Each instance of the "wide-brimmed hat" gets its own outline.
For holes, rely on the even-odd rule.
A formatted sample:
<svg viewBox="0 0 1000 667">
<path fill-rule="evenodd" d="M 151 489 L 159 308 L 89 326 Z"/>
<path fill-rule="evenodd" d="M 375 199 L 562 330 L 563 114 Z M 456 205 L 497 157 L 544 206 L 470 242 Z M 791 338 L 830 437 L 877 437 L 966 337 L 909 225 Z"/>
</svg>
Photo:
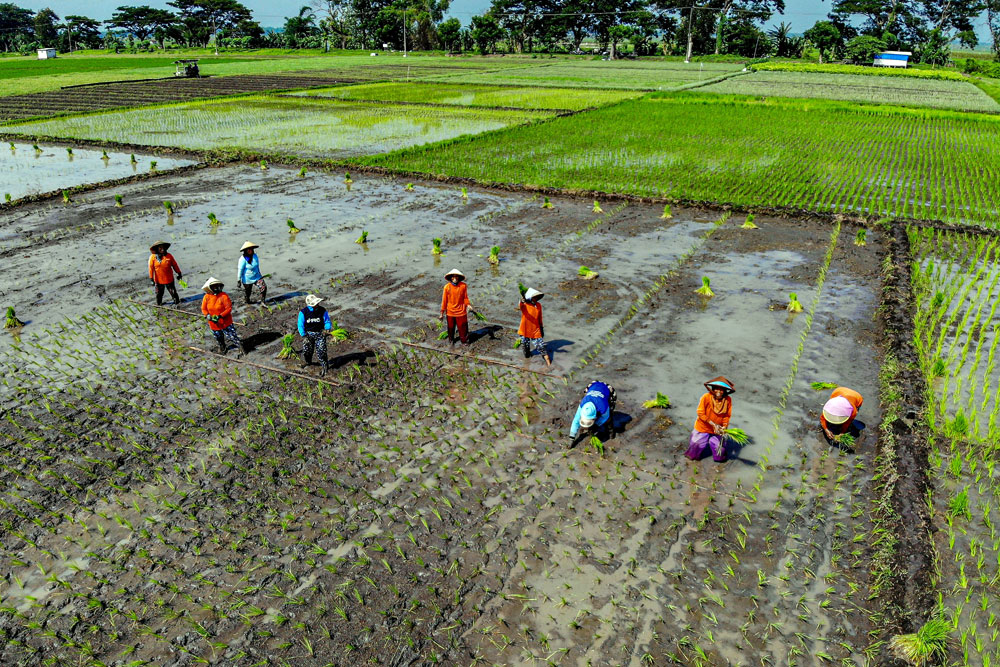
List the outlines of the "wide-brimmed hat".
<svg viewBox="0 0 1000 667">
<path fill-rule="evenodd" d="M 205 293 L 211 293 L 211 286 L 215 284 L 223 285 L 222 281 L 217 279 L 211 276 L 205 283 L 202 288 Z"/>
<path fill-rule="evenodd" d="M 155 249 L 158 247 L 163 246 L 165 251 L 169 248 L 171 244 L 165 241 L 158 241 L 150 246 L 151 253 L 155 253 Z"/>
<path fill-rule="evenodd" d="M 528 288 L 525 292 L 523 298 L 527 301 L 537 298 L 540 299 L 545 295 L 543 293 L 533 288 Z"/>
<path fill-rule="evenodd" d="M 844 396 L 838 396 L 828 400 L 823 408 L 823 416 L 828 423 L 837 425 L 842 424 L 848 420 L 854 413 L 854 407 Z"/>
<path fill-rule="evenodd" d="M 446 280 L 453 276 L 458 276 L 461 280 L 465 280 L 466 277 L 464 273 L 457 269 L 453 269 L 444 275 Z"/>
<path fill-rule="evenodd" d="M 588 402 L 582 406 L 581 412 L 580 425 L 583 428 L 589 428 L 595 423 L 597 415 L 596 406 L 592 403 Z"/>
<path fill-rule="evenodd" d="M 727 395 L 735 393 L 735 388 L 732 382 L 723 376 L 719 376 L 704 383 L 704 386 L 710 391 L 715 388 L 721 389 L 725 391 Z"/>
<path fill-rule="evenodd" d="M 247 241 L 241 246 L 240 251 L 241 253 L 248 249 L 255 249 L 259 247 L 258 245 L 253 243 L 249 241 Z"/>
<path fill-rule="evenodd" d="M 310 295 L 306 295 L 305 300 L 306 305 L 310 307 L 314 307 L 320 303 L 323 299 L 319 297 L 312 294 L 308 294 Z"/>
</svg>

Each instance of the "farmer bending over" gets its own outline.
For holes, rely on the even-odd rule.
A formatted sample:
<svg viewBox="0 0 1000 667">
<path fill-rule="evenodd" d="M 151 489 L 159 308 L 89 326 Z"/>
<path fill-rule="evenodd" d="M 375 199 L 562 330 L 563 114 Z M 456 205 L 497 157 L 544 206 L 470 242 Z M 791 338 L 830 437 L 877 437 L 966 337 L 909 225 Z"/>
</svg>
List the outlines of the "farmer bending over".
<svg viewBox="0 0 1000 667">
<path fill-rule="evenodd" d="M 732 401 L 730 397 L 735 391 L 733 383 L 721 375 L 703 384 L 708 391 L 701 397 L 697 411 L 697 418 L 691 436 L 688 449 L 685 454 L 690 460 L 700 460 L 706 448 L 710 448 L 715 462 L 723 462 L 727 459 L 724 444 L 724 431 L 728 426 L 732 413 Z"/>
<path fill-rule="evenodd" d="M 831 442 L 839 442 L 843 435 L 848 434 L 856 438 L 860 435 L 860 428 L 856 427 L 854 421 L 863 403 L 863 398 L 857 391 L 844 387 L 837 387 L 823 406 L 820 422 L 825 437 Z"/>
<path fill-rule="evenodd" d="M 259 245 L 246 241 L 241 248 L 241 255 L 238 265 L 238 282 L 243 288 L 246 304 L 253 303 L 251 297 L 255 287 L 260 296 L 260 303 L 265 304 L 267 287 L 260 270 L 259 257 L 255 254 L 255 250 Z"/>
<path fill-rule="evenodd" d="M 616 402 L 616 392 L 612 386 L 604 382 L 594 381 L 589 384 L 575 414 L 570 431 L 570 448 L 576 445 L 578 433 L 582 432 L 582 436 L 596 431 L 605 439 L 612 437 L 614 433 L 613 422 L 613 415 Z"/>
<path fill-rule="evenodd" d="M 441 306 L 441 312 L 438 319 L 442 320 L 447 317 L 448 338 L 453 346 L 455 343 L 455 331 L 457 327 L 459 337 L 463 345 L 468 345 L 468 313 L 472 308 L 469 298 L 464 274 L 456 268 L 445 275 L 447 282 L 443 290 Z"/>
<path fill-rule="evenodd" d="M 314 348 L 318 353 L 321 364 L 320 373 L 321 377 L 326 375 L 328 365 L 326 332 L 332 329 L 332 322 L 326 309 L 318 305 L 323 300 L 319 297 L 311 294 L 305 297 L 306 307 L 300 310 L 298 317 L 298 330 L 303 339 L 303 366 L 311 365 Z"/>
<path fill-rule="evenodd" d="M 520 337 L 520 345 L 525 358 L 529 358 L 534 350 L 541 353 L 547 365 L 551 366 L 551 358 L 546 348 L 542 310 L 540 300 L 544 294 L 532 288 L 527 288 L 519 304 L 519 310 L 521 317 L 518 333 Z"/>
<path fill-rule="evenodd" d="M 205 293 L 202 301 L 201 310 L 208 320 L 210 329 L 218 344 L 218 350 L 220 354 L 225 355 L 227 351 L 226 339 L 235 344 L 238 350 L 238 358 L 244 357 L 245 349 L 235 329 L 232 317 L 232 303 L 230 298 L 223 290 L 224 284 L 213 277 L 208 279 L 202 288 Z"/>
<path fill-rule="evenodd" d="M 149 260 L 149 275 L 155 290 L 156 305 L 162 305 L 164 290 L 169 291 L 175 305 L 179 305 L 179 296 L 174 282 L 175 274 L 177 279 L 182 278 L 182 273 L 173 255 L 167 252 L 170 243 L 163 241 L 158 241 L 150 247 L 151 254 Z"/>
</svg>

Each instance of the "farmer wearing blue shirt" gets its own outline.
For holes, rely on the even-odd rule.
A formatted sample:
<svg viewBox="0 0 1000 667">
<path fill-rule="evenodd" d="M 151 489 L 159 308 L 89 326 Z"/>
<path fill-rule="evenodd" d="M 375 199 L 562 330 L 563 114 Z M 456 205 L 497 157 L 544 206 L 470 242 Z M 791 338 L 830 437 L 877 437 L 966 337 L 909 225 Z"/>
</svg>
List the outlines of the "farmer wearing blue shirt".
<svg viewBox="0 0 1000 667">
<path fill-rule="evenodd" d="M 320 377 L 325 376 L 327 369 L 327 351 L 326 332 L 332 330 L 332 323 L 328 312 L 322 307 L 318 305 L 323 299 L 311 294 L 305 297 L 306 307 L 301 310 L 298 315 L 298 330 L 303 339 L 303 367 L 310 365 L 312 361 L 313 351 L 317 351 L 321 362 Z"/>
<path fill-rule="evenodd" d="M 616 394 L 613 387 L 603 382 L 595 381 L 588 385 L 574 417 L 570 430 L 571 448 L 575 445 L 578 433 L 583 429 L 584 434 L 593 431 L 606 431 L 608 435 L 613 435 L 613 414 L 616 401 Z"/>
<path fill-rule="evenodd" d="M 259 245 L 246 241 L 240 249 L 242 254 L 238 264 L 238 281 L 243 287 L 246 304 L 252 303 L 251 296 L 254 287 L 259 292 L 261 305 L 265 302 L 267 287 L 260 270 L 259 258 L 254 251 Z"/>
</svg>

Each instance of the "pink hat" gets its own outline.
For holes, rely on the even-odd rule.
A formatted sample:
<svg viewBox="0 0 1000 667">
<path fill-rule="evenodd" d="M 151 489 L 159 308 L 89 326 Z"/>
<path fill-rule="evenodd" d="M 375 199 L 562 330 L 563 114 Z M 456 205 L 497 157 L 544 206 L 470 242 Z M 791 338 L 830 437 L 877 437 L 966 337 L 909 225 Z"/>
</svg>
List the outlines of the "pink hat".
<svg viewBox="0 0 1000 667">
<path fill-rule="evenodd" d="M 854 406 L 844 397 L 838 396 L 828 400 L 823 408 L 823 415 L 827 422 L 833 424 L 842 424 L 848 420 L 854 413 Z"/>
</svg>

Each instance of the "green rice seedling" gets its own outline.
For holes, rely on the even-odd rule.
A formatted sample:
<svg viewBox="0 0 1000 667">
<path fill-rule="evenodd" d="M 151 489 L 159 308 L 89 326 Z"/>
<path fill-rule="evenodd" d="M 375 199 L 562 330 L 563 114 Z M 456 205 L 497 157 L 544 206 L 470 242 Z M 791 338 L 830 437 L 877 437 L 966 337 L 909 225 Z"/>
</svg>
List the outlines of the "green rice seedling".
<svg viewBox="0 0 1000 667">
<path fill-rule="evenodd" d="M 296 234 L 301 231 L 296 225 L 293 219 L 288 218 L 286 222 L 288 228 L 289 234 Z"/>
<path fill-rule="evenodd" d="M 443 331 L 438 334 L 437 339 L 439 340 L 443 340 L 447 338 L 448 338 L 448 333 L 447 331 Z"/>
<path fill-rule="evenodd" d="M 295 352 L 292 346 L 294 339 L 294 334 L 290 333 L 283 336 L 282 341 L 283 346 L 278 355 L 278 359 L 289 359 L 295 357 Z"/>
<path fill-rule="evenodd" d="M 210 212 L 207 217 L 208 217 L 211 226 L 216 227 L 220 225 L 220 222 L 214 212 Z"/>
<path fill-rule="evenodd" d="M 859 229 L 856 234 L 854 241 L 855 246 L 866 246 L 867 236 L 867 229 Z"/>
<path fill-rule="evenodd" d="M 414 184 L 412 183 L 407 183 L 404 188 L 405 191 L 410 192 L 414 191 Z"/>
<path fill-rule="evenodd" d="M 931 366 L 929 373 L 932 378 L 936 378 L 941 377 L 945 374 L 947 367 L 945 361 L 939 357 L 940 358 L 935 359 Z"/>
<path fill-rule="evenodd" d="M 32 146 L 32 147 L 36 153 L 38 153 L 42 152 L 42 150 L 38 145 L 37 143 L 33 143 Z"/>
<path fill-rule="evenodd" d="M 307 168 L 306 166 L 302 166 L 299 171 L 298 173 L 298 177 L 300 178 L 304 178 L 306 176 L 307 172 Z"/>
<path fill-rule="evenodd" d="M 14 307 L 10 306 L 11 307 L 7 307 L 6 314 L 5 328 L 9 329 L 16 328 L 24 326 L 24 323 L 17 318 L 16 316 Z"/>
<path fill-rule="evenodd" d="M 938 618 L 933 618 L 924 623 L 916 633 L 893 636 L 889 643 L 890 650 L 898 658 L 915 667 L 921 667 L 935 661 L 944 660 L 947 656 L 947 649 L 952 625 L 946 620 Z"/>
<path fill-rule="evenodd" d="M 115 202 L 115 207 L 119 208 L 123 207 L 123 195 L 119 194 L 115 194 L 114 196 Z"/>
<path fill-rule="evenodd" d="M 643 407 L 648 409 L 655 408 L 669 408 L 671 404 L 668 396 L 657 391 L 655 399 L 648 400 L 643 403 Z"/>
<path fill-rule="evenodd" d="M 101 159 L 106 161 L 110 159 L 110 158 L 106 150 L 102 150 L 102 154 Z"/>
<path fill-rule="evenodd" d="M 836 389 L 839 385 L 835 383 L 827 382 L 812 382 L 810 386 L 813 390 L 818 391 Z"/>
<path fill-rule="evenodd" d="M 341 342 L 346 340 L 349 338 L 349 334 L 347 330 L 339 325 L 337 321 L 332 321 L 332 328 L 327 333 L 334 342 Z"/>
<path fill-rule="evenodd" d="M 154 160 L 150 162 L 150 171 L 156 171 L 157 169 L 157 161 Z"/>
<path fill-rule="evenodd" d="M 754 214 L 750 213 L 746 215 L 745 221 L 741 227 L 743 229 L 758 229 L 758 226 L 754 222 Z"/>
<path fill-rule="evenodd" d="M 585 266 L 581 266 L 578 270 L 578 275 L 585 280 L 592 280 L 598 277 L 599 275 L 598 273 Z"/>
<path fill-rule="evenodd" d="M 6 203 L 10 203 L 12 200 L 12 195 L 9 193 L 5 193 L 4 198 L 5 196 L 5 201 Z"/>
<path fill-rule="evenodd" d="M 62 193 L 62 199 L 64 204 L 69 204 L 73 201 L 67 191 L 63 190 Z"/>
<path fill-rule="evenodd" d="M 700 295 L 706 297 L 713 297 L 714 293 L 710 287 L 710 280 L 707 276 L 702 278 L 702 287 L 696 290 L 695 292 Z"/>
<path fill-rule="evenodd" d="M 593 206 L 592 212 L 598 214 L 604 213 L 604 212 L 599 203 L 597 200 L 595 200 Z"/>
<path fill-rule="evenodd" d="M 544 199 L 543 204 L 540 206 L 544 209 L 552 209 L 555 207 L 554 206 L 550 201 L 549 197 L 545 196 Z"/>
<path fill-rule="evenodd" d="M 70 147 L 67 147 L 66 150 L 68 157 L 72 158 L 74 154 L 73 151 L 74 150 Z"/>
<path fill-rule="evenodd" d="M 965 436 L 968 432 L 968 421 L 964 414 L 960 411 L 958 412 L 953 420 L 946 424 L 945 430 L 945 434 L 952 439 L 957 439 Z"/>
<path fill-rule="evenodd" d="M 951 518 L 964 517 L 968 520 L 972 520 L 968 492 L 968 487 L 962 487 L 964 488 L 949 501 L 948 514 Z"/>
<path fill-rule="evenodd" d="M 266 160 L 261 160 L 260 163 L 260 169 L 263 171 L 268 169 L 268 164 Z"/>
<path fill-rule="evenodd" d="M 665 220 L 673 218 L 671 207 L 668 203 L 664 208 L 660 218 Z"/>
<path fill-rule="evenodd" d="M 130 163 L 133 165 L 137 165 L 138 161 L 135 155 L 131 153 L 130 158 Z"/>
<path fill-rule="evenodd" d="M 362 231 L 361 235 L 356 239 L 355 243 L 358 244 L 363 245 L 367 243 L 368 233 L 367 231 Z"/>
<path fill-rule="evenodd" d="M 466 187 L 462 187 L 460 193 L 461 198 L 464 200 L 468 200 L 468 196 L 467 189 Z"/>
<path fill-rule="evenodd" d="M 349 185 L 353 183 L 353 181 L 349 172 L 345 172 L 345 176 L 344 181 L 345 184 Z"/>
<path fill-rule="evenodd" d="M 513 349 L 519 349 L 521 345 L 521 338 L 516 338 L 513 344 Z"/>
<path fill-rule="evenodd" d="M 589 442 L 594 451 L 599 454 L 603 458 L 605 449 L 603 443 L 599 437 L 595 436 L 591 436 Z"/>
<path fill-rule="evenodd" d="M 736 444 L 742 446 L 746 445 L 749 441 L 749 436 L 743 429 L 735 428 L 727 428 L 723 430 L 722 435 L 732 440 Z"/>
<path fill-rule="evenodd" d="M 490 251 L 488 258 L 488 262 L 492 265 L 497 266 L 499 263 L 499 258 L 500 246 L 493 246 Z"/>
<path fill-rule="evenodd" d="M 431 240 L 433 245 L 432 250 L 432 255 L 438 256 L 443 254 L 441 247 L 442 240 L 439 238 L 435 238 Z"/>
<path fill-rule="evenodd" d="M 803 312 L 803 308 L 802 304 L 798 301 L 796 293 L 790 293 L 789 303 L 785 308 L 790 312 L 795 313 L 799 313 Z"/>
<path fill-rule="evenodd" d="M 174 204 L 170 201 L 164 201 L 163 206 L 167 212 L 168 216 L 174 216 Z"/>
</svg>

